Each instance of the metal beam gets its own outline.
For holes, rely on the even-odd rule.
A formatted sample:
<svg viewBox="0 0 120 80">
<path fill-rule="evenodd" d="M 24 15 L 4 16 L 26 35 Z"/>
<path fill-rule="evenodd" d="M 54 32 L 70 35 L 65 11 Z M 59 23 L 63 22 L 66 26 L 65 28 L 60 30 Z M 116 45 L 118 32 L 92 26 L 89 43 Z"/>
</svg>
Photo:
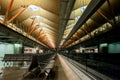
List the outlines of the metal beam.
<svg viewBox="0 0 120 80">
<path fill-rule="evenodd" d="M 112 23 L 103 13 L 98 10 L 97 13 L 110 23 L 112 25 L 113 25 L 113 21 Z"/>
<path fill-rule="evenodd" d="M 27 34 L 29 35 L 33 32 L 37 30 L 38 29 L 40 28 L 38 27 L 34 28 L 32 28 L 32 30 Z"/>
<path fill-rule="evenodd" d="M 35 18 L 33 18 L 31 23 L 28 29 L 28 32 L 30 32 L 30 30 L 31 30 L 33 25 L 35 21 Z"/>
<path fill-rule="evenodd" d="M 61 4 L 61 9 L 60 16 L 59 29 L 59 35 L 57 43 L 57 48 L 59 45 L 61 40 L 64 33 L 64 31 L 66 27 L 68 21 L 72 10 L 74 6 L 74 4 L 76 0 L 69 0 L 70 1 L 68 5 L 68 0 L 67 1 L 62 1 Z"/>
<path fill-rule="evenodd" d="M 26 9 L 27 8 L 24 8 L 14 16 L 7 22 L 10 23 L 16 18 L 23 13 Z"/>
<path fill-rule="evenodd" d="M 21 8 L 21 6 L 20 6 L 16 8 L 15 9 L 10 11 L 10 13 L 15 11 Z"/>
<path fill-rule="evenodd" d="M 2 23 L 7 24 L 6 21 L 9 13 L 12 7 L 14 0 L 11 0 L 10 4 L 9 4 L 4 18 L 4 22 Z"/>
<path fill-rule="evenodd" d="M 86 9 L 83 13 L 80 18 L 77 22 L 74 27 L 71 31 L 71 32 L 67 37 L 65 41 L 64 40 L 63 44 L 72 37 L 72 36 L 84 23 L 97 11 L 106 0 L 91 0 L 91 1 L 88 5 Z"/>
<path fill-rule="evenodd" d="M 38 40 L 40 38 L 42 29 L 40 29 L 38 34 L 36 38 Z"/>
</svg>

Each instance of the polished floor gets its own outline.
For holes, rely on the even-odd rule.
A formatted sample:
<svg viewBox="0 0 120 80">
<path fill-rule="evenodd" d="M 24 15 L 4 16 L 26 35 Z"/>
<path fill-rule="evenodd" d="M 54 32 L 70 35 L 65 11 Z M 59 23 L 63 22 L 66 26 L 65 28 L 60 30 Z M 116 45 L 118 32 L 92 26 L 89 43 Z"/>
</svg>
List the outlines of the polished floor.
<svg viewBox="0 0 120 80">
<path fill-rule="evenodd" d="M 69 67 L 64 59 L 63 59 L 59 54 L 55 60 L 55 63 L 53 68 L 49 74 L 49 76 L 47 76 L 47 79 L 37 78 L 35 78 L 23 79 L 24 74 L 27 72 L 27 68 L 23 67 L 25 68 L 21 67 L 23 68 L 19 67 L 7 67 L 3 69 L 3 75 L 2 80 L 80 80 L 80 78 L 76 75 L 75 74 L 73 70 Z"/>
</svg>

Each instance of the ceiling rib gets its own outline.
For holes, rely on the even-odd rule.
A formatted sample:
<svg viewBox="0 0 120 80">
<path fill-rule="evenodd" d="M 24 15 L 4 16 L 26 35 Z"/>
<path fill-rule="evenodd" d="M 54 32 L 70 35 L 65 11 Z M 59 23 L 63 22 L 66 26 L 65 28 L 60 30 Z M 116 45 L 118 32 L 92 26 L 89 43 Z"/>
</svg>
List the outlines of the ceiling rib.
<svg viewBox="0 0 120 80">
<path fill-rule="evenodd" d="M 21 8 L 21 6 L 20 6 L 16 8 L 15 9 L 10 11 L 10 13 L 11 13 Z"/>
<path fill-rule="evenodd" d="M 2 23 L 6 24 L 7 18 L 10 11 L 12 7 L 14 0 L 11 0 L 11 1 L 8 6 L 4 19 L 4 22 Z"/>
<path fill-rule="evenodd" d="M 60 42 L 64 33 L 64 31 L 68 21 L 72 10 L 72 11 L 74 4 L 76 0 L 70 0 L 68 1 L 68 0 L 67 1 L 61 2 L 60 22 L 59 22 L 59 37 L 57 42 L 57 46 L 60 46 L 59 44 L 60 44 Z M 70 1 L 70 2 L 69 2 Z M 69 3 L 69 4 L 68 3 Z"/>
<path fill-rule="evenodd" d="M 68 40 L 69 40 L 76 31 L 89 19 L 93 14 L 94 12 L 95 14 L 95 11 L 107 0 L 92 0 L 88 5 L 87 7 L 77 22 L 74 27 L 71 31 L 69 35 L 68 35 L 66 39 L 63 43 L 62 45 Z"/>
<path fill-rule="evenodd" d="M 28 26 L 29 30 L 28 28 L 28 33 L 30 33 L 30 29 L 31 30 L 33 25 L 35 21 L 35 18 L 33 18 L 31 23 L 29 27 Z"/>
<path fill-rule="evenodd" d="M 112 25 L 114 23 L 112 22 L 103 14 L 101 14 L 103 13 L 98 10 L 97 13 L 100 15 Z"/>
<path fill-rule="evenodd" d="M 26 9 L 27 8 L 23 8 L 23 9 L 11 18 L 8 22 L 9 23 L 10 23 L 16 18 L 23 13 Z"/>
</svg>

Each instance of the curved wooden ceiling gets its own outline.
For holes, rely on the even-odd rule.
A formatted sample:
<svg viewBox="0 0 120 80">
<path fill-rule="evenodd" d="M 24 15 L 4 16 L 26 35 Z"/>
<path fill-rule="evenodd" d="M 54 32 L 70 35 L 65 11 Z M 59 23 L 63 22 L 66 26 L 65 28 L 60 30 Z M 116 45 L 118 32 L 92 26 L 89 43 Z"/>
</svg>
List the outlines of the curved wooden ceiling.
<svg viewBox="0 0 120 80">
<path fill-rule="evenodd" d="M 59 35 L 59 27 L 63 28 L 59 24 L 59 23 L 61 15 L 60 13 L 61 3 L 67 2 L 68 1 L 54 0 L 0 0 L 0 15 L 4 16 L 3 24 L 8 25 L 10 23 L 12 23 L 20 26 L 15 26 L 21 29 L 23 31 L 27 33 L 27 35 L 30 35 L 44 44 L 51 48 L 55 48 L 58 47 L 57 44 L 58 39 Z M 73 10 L 72 10 L 69 18 L 72 20 L 67 19 L 69 20 L 68 21 L 64 31 L 64 33 L 61 40 L 59 45 L 63 44 L 63 42 L 68 35 L 74 27 L 74 26 L 83 13 L 87 6 L 90 2 L 92 0 L 76 0 L 76 1 L 74 5 Z M 63 46 L 66 47 L 68 45 L 69 45 L 75 41 L 80 38 L 80 36 L 85 34 L 85 32 L 82 32 L 84 28 L 79 30 L 73 35 L 73 37 L 71 39 L 66 42 Z M 91 19 L 87 21 L 87 24 L 98 24 L 98 23 Z M 69 6 L 69 2 L 68 2 L 67 6 Z"/>
<path fill-rule="evenodd" d="M 56 47 L 56 43 L 58 35 L 57 31 L 58 31 L 59 12 L 60 4 L 60 0 L 0 0 L 0 4 L 1 8 L 3 14 L 0 14 L 5 16 L 8 10 L 7 21 L 8 22 L 12 23 L 13 21 L 13 24 L 16 24 L 16 22 L 20 24 L 25 27 L 18 27 L 20 28 L 24 31 L 28 33 L 28 35 L 31 35 L 36 38 L 40 40 L 45 44 L 52 48 L 55 48 Z M 17 15 L 20 11 L 22 13 L 18 16 L 13 20 L 11 19 Z M 21 11 L 25 8 L 26 9 L 22 12 Z M 36 8 L 35 9 L 35 10 L 32 9 Z"/>
</svg>

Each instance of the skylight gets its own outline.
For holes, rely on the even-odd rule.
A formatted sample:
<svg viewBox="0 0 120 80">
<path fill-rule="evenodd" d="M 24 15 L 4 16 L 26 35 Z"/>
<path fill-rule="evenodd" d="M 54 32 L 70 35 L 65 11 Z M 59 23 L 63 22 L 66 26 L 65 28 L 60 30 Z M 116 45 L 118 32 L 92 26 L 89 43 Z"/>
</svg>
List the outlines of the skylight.
<svg viewBox="0 0 120 80">
<path fill-rule="evenodd" d="M 80 11 L 84 12 L 87 7 L 88 6 L 84 6 L 79 8 L 80 10 Z"/>
<path fill-rule="evenodd" d="M 41 19 L 43 17 L 39 16 L 32 16 L 29 18 L 33 19 L 33 18 L 37 19 Z"/>
<path fill-rule="evenodd" d="M 40 9 L 40 7 L 34 5 L 30 5 L 28 8 L 28 10 L 35 11 L 39 11 Z"/>
<path fill-rule="evenodd" d="M 80 17 L 81 16 L 76 16 L 78 17 L 74 18 L 78 20 Z"/>
</svg>

